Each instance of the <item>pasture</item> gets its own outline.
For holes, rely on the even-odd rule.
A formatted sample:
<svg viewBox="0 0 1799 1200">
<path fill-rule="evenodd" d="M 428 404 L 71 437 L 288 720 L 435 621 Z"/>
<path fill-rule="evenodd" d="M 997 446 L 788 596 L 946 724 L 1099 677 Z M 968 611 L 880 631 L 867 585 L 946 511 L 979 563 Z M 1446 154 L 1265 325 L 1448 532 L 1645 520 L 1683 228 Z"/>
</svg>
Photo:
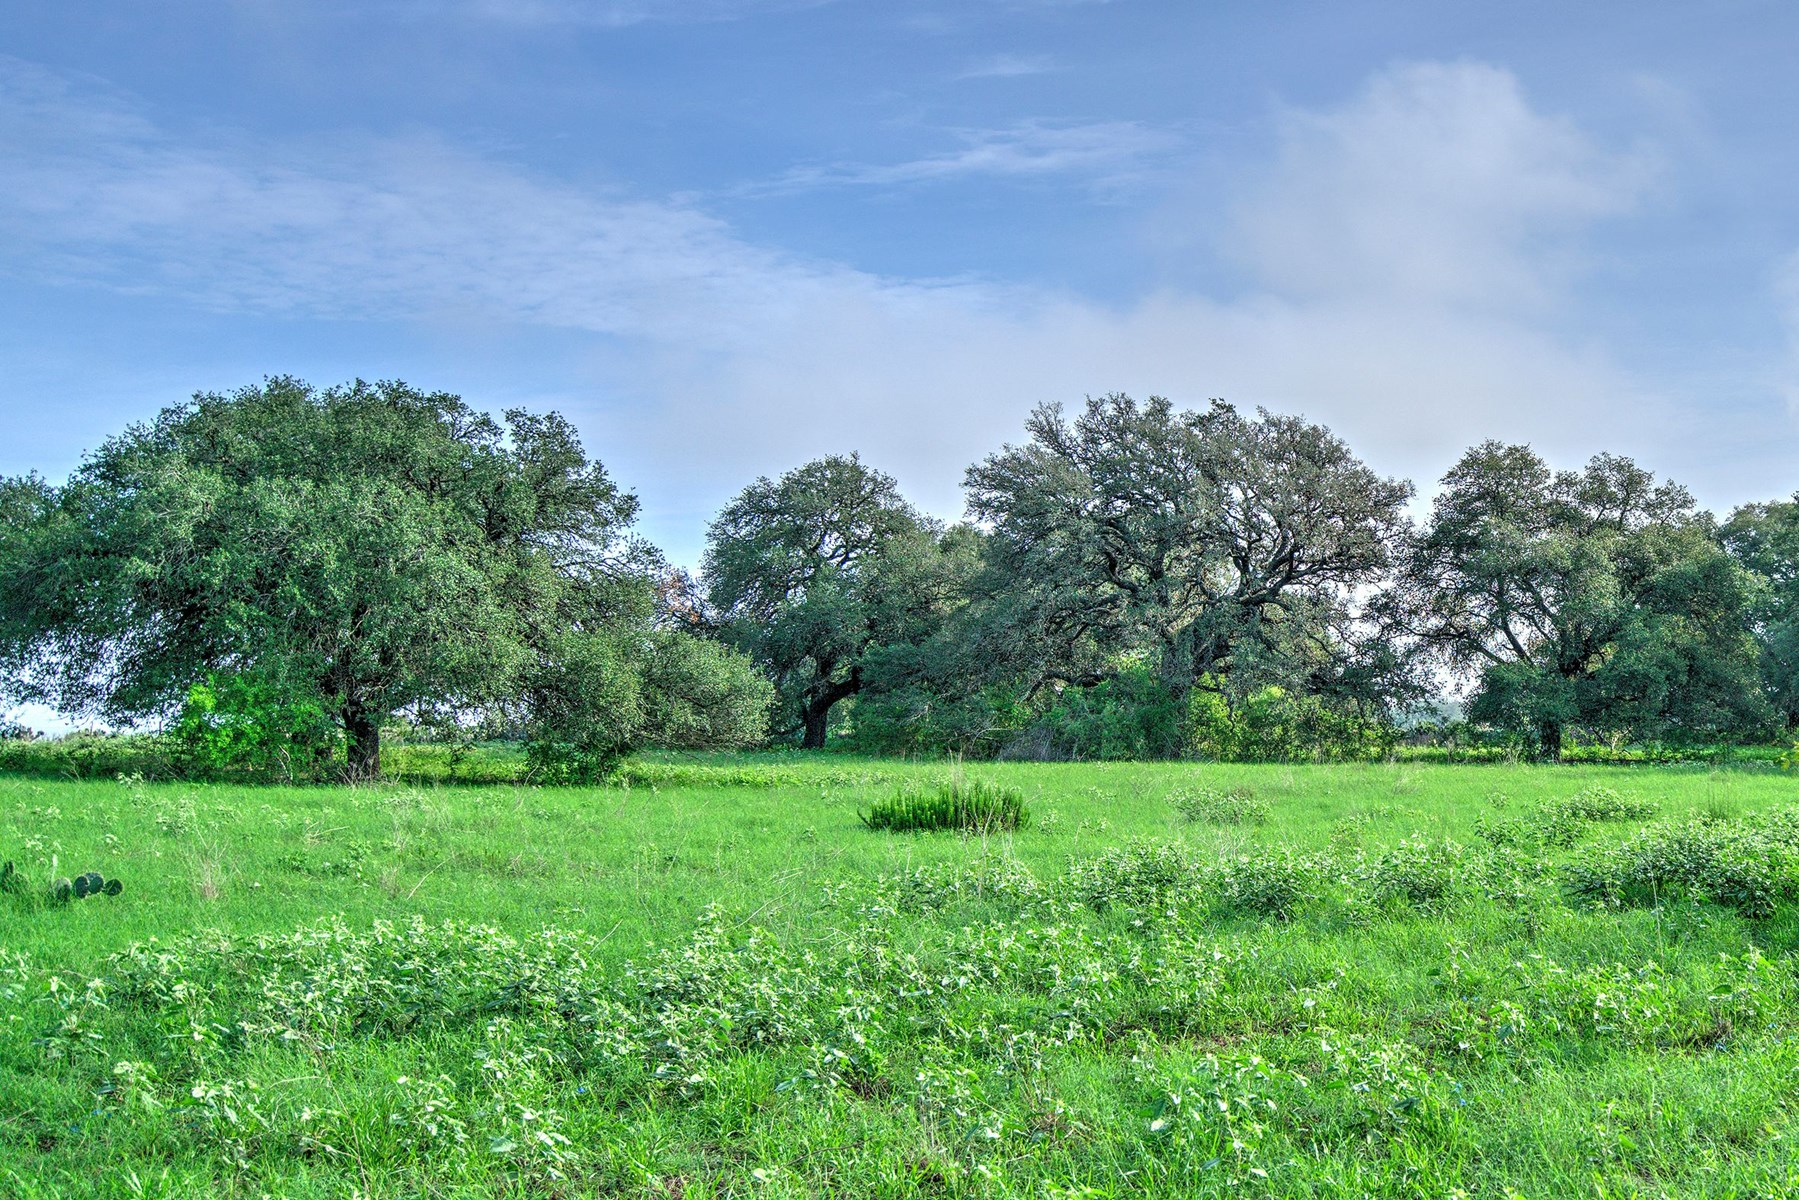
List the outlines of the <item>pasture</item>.
<svg viewBox="0 0 1799 1200">
<path fill-rule="evenodd" d="M 0 1196 L 17 1197 L 957 1196 L 1758 1196 L 1799 1194 L 1798 784 L 1779 771 L 1501 766 L 971 765 L 962 775 L 1022 793 L 1029 821 L 1004 834 L 903 833 L 867 828 L 858 815 L 903 787 L 932 788 L 957 767 L 831 756 L 657 758 L 632 765 L 630 787 L 257 787 L 0 777 L 0 855 L 18 867 L 0 903 Z M 123 881 L 123 894 L 53 901 L 48 882 L 92 870 Z"/>
</svg>

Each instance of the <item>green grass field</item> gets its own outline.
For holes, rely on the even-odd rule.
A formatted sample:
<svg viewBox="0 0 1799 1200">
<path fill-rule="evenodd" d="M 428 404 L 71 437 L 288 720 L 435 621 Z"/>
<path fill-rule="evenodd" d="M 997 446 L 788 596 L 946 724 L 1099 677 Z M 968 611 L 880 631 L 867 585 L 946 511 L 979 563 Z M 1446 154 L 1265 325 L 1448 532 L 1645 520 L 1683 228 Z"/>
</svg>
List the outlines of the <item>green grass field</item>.
<svg viewBox="0 0 1799 1200">
<path fill-rule="evenodd" d="M 1799 1196 L 1799 819 L 1799 780 L 1768 770 L 1377 766 L 969 765 L 963 774 L 1023 791 L 1029 826 L 991 837 L 870 831 L 857 815 L 904 784 L 934 785 L 950 767 L 839 758 L 741 758 L 640 763 L 633 788 L 247 788 L 0 778 L 0 850 L 25 881 L 0 899 L 0 1196 L 810 1196 Z M 123 895 L 46 903 L 48 879 L 93 870 L 124 881 Z"/>
</svg>

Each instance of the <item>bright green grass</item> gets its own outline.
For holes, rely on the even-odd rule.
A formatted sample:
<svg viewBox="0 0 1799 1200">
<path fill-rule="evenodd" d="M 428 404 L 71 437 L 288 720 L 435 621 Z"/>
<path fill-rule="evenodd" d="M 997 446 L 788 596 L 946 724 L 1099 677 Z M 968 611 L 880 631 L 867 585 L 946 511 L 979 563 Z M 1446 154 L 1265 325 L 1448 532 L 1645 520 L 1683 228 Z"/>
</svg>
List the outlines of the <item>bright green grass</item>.
<svg viewBox="0 0 1799 1200">
<path fill-rule="evenodd" d="M 93 869 L 124 880 L 124 894 L 36 910 L 0 896 L 0 1196 L 1199 1195 L 1754 1196 L 1799 1194 L 1799 984 L 1791 957 L 1799 927 L 1790 906 L 1763 922 L 1689 899 L 1654 909 L 1593 910 L 1570 904 L 1553 875 L 1480 876 L 1430 908 L 1372 901 L 1356 870 L 1407 839 L 1454 839 L 1485 864 L 1475 826 L 1601 784 L 1658 804 L 1665 819 L 1700 813 L 1734 819 L 1799 801 L 1793 776 L 1751 771 L 1422 766 L 967 765 L 963 774 L 1023 791 L 1032 827 L 989 840 L 867 831 L 856 812 L 904 783 L 947 779 L 942 764 L 748 757 L 638 763 L 631 789 L 251 788 L 0 779 L 0 853 L 36 879 Z M 1113 852 L 1149 843 L 1203 867 L 1268 850 L 1221 883 L 1138 905 L 1104 901 Z M 1264 824 L 1188 822 L 1167 799 L 1172 791 L 1242 787 L 1269 808 Z M 1288 922 L 1235 900 L 1283 861 L 1320 873 Z M 153 938 L 172 956 L 127 970 L 109 956 Z M 1586 846 L 1623 840 L 1628 825 L 1592 827 Z"/>
</svg>

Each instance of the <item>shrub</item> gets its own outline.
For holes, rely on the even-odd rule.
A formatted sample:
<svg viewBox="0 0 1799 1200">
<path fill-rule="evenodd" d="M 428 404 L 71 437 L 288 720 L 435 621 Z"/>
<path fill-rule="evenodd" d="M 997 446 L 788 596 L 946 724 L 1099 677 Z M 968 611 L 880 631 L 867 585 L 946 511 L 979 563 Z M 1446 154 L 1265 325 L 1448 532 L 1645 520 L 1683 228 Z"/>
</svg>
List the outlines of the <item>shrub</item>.
<svg viewBox="0 0 1799 1200">
<path fill-rule="evenodd" d="M 1652 817 L 1659 811 L 1654 803 L 1634 798 L 1608 788 L 1598 786 L 1585 789 L 1570 797 L 1544 802 L 1529 814 L 1510 820 L 1490 821 L 1483 817 L 1476 820 L 1476 833 L 1492 845 L 1525 849 L 1563 848 L 1573 846 L 1583 838 L 1592 824 L 1624 822 Z"/>
<path fill-rule="evenodd" d="M 1654 817 L 1658 810 L 1654 803 L 1637 799 L 1605 787 L 1596 786 L 1587 788 L 1564 800 L 1550 802 L 1550 807 L 1586 822 L 1617 822 Z"/>
<path fill-rule="evenodd" d="M 1066 883 L 1077 900 L 1099 912 L 1114 906 L 1147 908 L 1162 907 L 1197 895 L 1204 881 L 1203 867 L 1183 845 L 1137 840 L 1071 864 Z"/>
<path fill-rule="evenodd" d="M 1756 918 L 1770 917 L 1778 903 L 1799 898 L 1799 810 L 1785 810 L 1736 824 L 1705 818 L 1652 825 L 1621 844 L 1593 850 L 1564 870 L 1565 887 L 1576 897 L 1618 904 L 1645 905 L 1680 897 L 1711 900 Z"/>
<path fill-rule="evenodd" d="M 1459 843 L 1448 839 L 1429 843 L 1415 836 L 1362 863 L 1356 875 L 1376 904 L 1385 904 L 1400 901 L 1425 909 L 1436 907 L 1484 881 L 1486 875 L 1485 862 Z"/>
<path fill-rule="evenodd" d="M 1295 855 L 1289 850 L 1264 850 L 1225 861 L 1217 868 L 1211 881 L 1221 907 L 1284 920 L 1289 919 L 1300 906 L 1315 895 L 1323 864 L 1317 859 Z"/>
<path fill-rule="evenodd" d="M 966 781 L 957 779 L 939 785 L 933 790 L 902 789 L 887 799 L 877 801 L 860 817 L 868 828 L 896 832 L 950 830 L 984 833 L 1015 830 L 1029 825 L 1029 815 L 1021 792 L 982 781 Z"/>
<path fill-rule="evenodd" d="M 286 688 L 279 680 L 256 673 L 209 673 L 205 681 L 190 687 L 173 731 L 178 762 L 189 777 L 216 778 L 237 775 L 293 781 L 321 776 L 330 770 L 338 733 L 322 702 L 307 689 Z"/>
<path fill-rule="evenodd" d="M 1008 756 L 1061 760 L 1148 760 L 1176 758 L 1182 753 L 1184 740 L 1182 699 L 1147 665 L 1139 661 L 1127 661 L 1112 676 L 1090 687 L 1068 687 L 1019 741 L 1031 751 Z"/>
<path fill-rule="evenodd" d="M 1186 749 L 1192 756 L 1219 761 L 1364 761 L 1389 756 L 1397 740 L 1397 730 L 1384 720 L 1334 708 L 1318 697 L 1290 692 L 1280 687 L 1265 687 L 1234 701 L 1205 683 L 1188 694 Z"/>
<path fill-rule="evenodd" d="M 1270 815 L 1269 804 L 1258 799 L 1251 789 L 1240 787 L 1224 791 L 1208 788 L 1173 791 L 1169 797 L 1171 803 L 1189 821 L 1221 825 L 1264 824 Z"/>
</svg>

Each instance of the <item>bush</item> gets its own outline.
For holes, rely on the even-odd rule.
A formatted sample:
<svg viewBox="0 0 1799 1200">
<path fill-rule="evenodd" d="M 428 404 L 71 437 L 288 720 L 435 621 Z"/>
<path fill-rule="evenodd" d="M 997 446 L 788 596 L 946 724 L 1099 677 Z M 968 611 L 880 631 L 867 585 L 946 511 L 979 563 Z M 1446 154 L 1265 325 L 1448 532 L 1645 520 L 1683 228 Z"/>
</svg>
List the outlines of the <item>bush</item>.
<svg viewBox="0 0 1799 1200">
<path fill-rule="evenodd" d="M 930 791 L 903 789 L 889 798 L 875 802 L 868 813 L 860 814 L 867 828 L 894 832 L 956 830 L 985 834 L 1027 827 L 1030 818 L 1021 792 L 980 781 L 951 780 Z"/>
<path fill-rule="evenodd" d="M 1295 855 L 1289 850 L 1265 850 L 1226 861 L 1217 868 L 1212 883 L 1221 907 L 1287 921 L 1303 903 L 1315 896 L 1323 867 L 1319 859 Z"/>
<path fill-rule="evenodd" d="M 1103 681 L 1090 687 L 1071 687 L 1062 692 L 1055 705 L 1018 739 L 1018 747 L 1029 747 L 1029 753 L 1013 753 L 1007 756 L 1062 760 L 1154 760 L 1180 757 L 1184 748 L 1183 707 L 1179 697 L 1143 663 L 1131 662 Z"/>
<path fill-rule="evenodd" d="M 118 734 L 84 731 L 53 738 L 0 740 L 0 771 L 43 778 L 110 779 L 123 775 L 139 775 L 146 779 L 169 779 L 181 774 L 177 747 L 167 735 Z"/>
<path fill-rule="evenodd" d="M 610 775 L 627 752 L 648 746 L 688 749 L 731 749 L 753 744 L 764 736 L 774 690 L 743 655 L 733 650 L 676 632 L 629 633 L 576 631 L 563 634 L 537 670 L 527 697 L 532 714 L 525 757 L 533 777 L 549 783 L 594 783 Z"/>
<path fill-rule="evenodd" d="M 1595 786 L 1583 790 L 1564 800 L 1551 802 L 1549 807 L 1585 822 L 1619 822 L 1654 817 L 1658 810 L 1655 803 L 1634 798 L 1605 787 Z"/>
<path fill-rule="evenodd" d="M 172 733 L 183 774 L 200 779 L 239 776 L 288 781 L 319 778 L 331 772 L 338 730 L 319 699 L 309 691 L 284 688 L 279 681 L 252 673 L 209 673 L 206 680 L 190 688 Z"/>
<path fill-rule="evenodd" d="M 1316 696 L 1293 693 L 1279 687 L 1266 687 L 1234 701 L 1204 681 L 1189 694 L 1185 741 L 1188 754 L 1216 761 L 1362 761 L 1387 757 L 1397 741 L 1397 729 L 1383 720 L 1333 708 Z"/>
<path fill-rule="evenodd" d="M 1069 889 L 1079 902 L 1098 911 L 1117 906 L 1136 908 L 1161 908 L 1199 896 L 1205 880 L 1205 871 L 1187 848 L 1178 844 L 1136 840 L 1071 865 L 1067 878 Z"/>
<path fill-rule="evenodd" d="M 1264 824 L 1270 815 L 1269 804 L 1258 799 L 1251 789 L 1241 787 L 1223 791 L 1207 788 L 1173 791 L 1169 797 L 1170 802 L 1189 821 L 1221 825 Z"/>
<path fill-rule="evenodd" d="M 1488 874 L 1485 861 L 1455 841 L 1427 842 L 1415 836 L 1364 862 L 1356 874 L 1375 904 L 1401 902 L 1423 909 L 1435 908 L 1484 883 Z"/>
<path fill-rule="evenodd" d="M 1621 844 L 1593 850 L 1564 870 L 1564 883 L 1575 897 L 1609 903 L 1639 906 L 1682 897 L 1714 901 L 1758 919 L 1771 916 L 1778 904 L 1799 898 L 1799 810 L 1786 810 L 1735 823 L 1702 817 L 1677 823 L 1667 822 L 1652 825 Z"/>
<path fill-rule="evenodd" d="M 1566 798 L 1544 802 L 1534 812 L 1511 820 L 1489 821 L 1483 817 L 1476 821 L 1476 833 L 1492 845 L 1525 849 L 1563 848 L 1573 846 L 1583 838 L 1593 824 L 1622 822 L 1652 817 L 1659 811 L 1654 803 L 1637 799 L 1604 787 L 1591 787 Z"/>
</svg>

